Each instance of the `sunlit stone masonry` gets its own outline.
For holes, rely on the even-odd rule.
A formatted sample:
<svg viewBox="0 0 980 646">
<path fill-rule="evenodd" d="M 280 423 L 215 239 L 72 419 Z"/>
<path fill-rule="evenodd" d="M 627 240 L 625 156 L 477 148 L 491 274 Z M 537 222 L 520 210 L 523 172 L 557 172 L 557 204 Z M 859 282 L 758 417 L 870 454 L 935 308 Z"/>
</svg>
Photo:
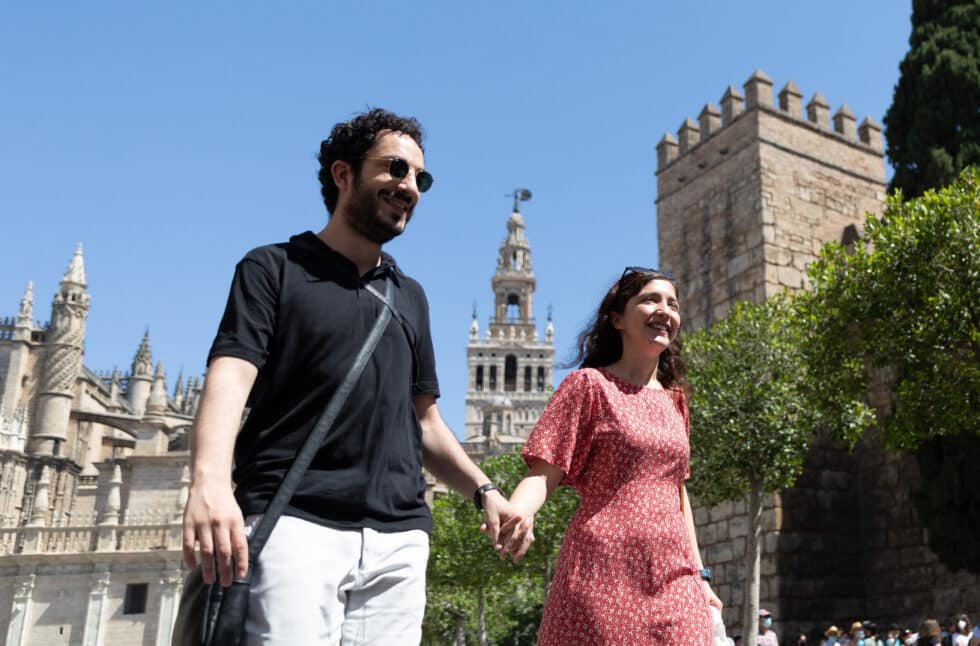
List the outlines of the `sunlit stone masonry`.
<svg viewBox="0 0 980 646">
<path fill-rule="evenodd" d="M 79 245 L 53 299 L 49 324 L 35 322 L 33 285 L 28 283 L 16 316 L 0 320 L 0 637 L 6 646 L 132 644 L 169 644 L 183 575 L 181 561 L 181 516 L 189 485 L 187 435 L 200 393 L 201 379 L 179 380 L 173 393 L 168 395 L 163 363 L 153 363 L 148 332 L 140 340 L 129 371 L 95 372 L 84 365 L 85 326 L 90 305 L 82 249 Z"/>
</svg>

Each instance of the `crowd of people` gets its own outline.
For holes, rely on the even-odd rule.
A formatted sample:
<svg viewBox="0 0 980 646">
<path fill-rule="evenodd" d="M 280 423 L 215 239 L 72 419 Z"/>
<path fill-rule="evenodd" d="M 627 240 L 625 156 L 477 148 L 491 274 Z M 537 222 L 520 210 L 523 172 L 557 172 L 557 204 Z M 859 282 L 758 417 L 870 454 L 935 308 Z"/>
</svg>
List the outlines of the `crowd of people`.
<svg viewBox="0 0 980 646">
<path fill-rule="evenodd" d="M 853 621 L 847 629 L 832 625 L 822 631 L 800 632 L 793 638 L 783 643 L 792 646 L 980 646 L 980 623 L 973 624 L 967 614 L 953 615 L 944 625 L 934 618 L 927 618 L 914 628 L 893 623 L 881 628 L 873 621 Z M 778 646 L 779 642 L 772 627 L 773 616 L 769 611 L 762 609 L 759 614 L 759 633 L 758 642 L 760 646 Z M 741 646 L 741 636 L 736 635 L 733 640 L 735 646 Z"/>
</svg>

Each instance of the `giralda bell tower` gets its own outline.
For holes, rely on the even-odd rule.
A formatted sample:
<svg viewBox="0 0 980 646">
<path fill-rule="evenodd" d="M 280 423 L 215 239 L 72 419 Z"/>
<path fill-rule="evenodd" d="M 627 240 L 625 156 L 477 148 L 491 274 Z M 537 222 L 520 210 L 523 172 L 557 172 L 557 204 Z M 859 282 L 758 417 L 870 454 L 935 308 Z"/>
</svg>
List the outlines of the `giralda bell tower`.
<svg viewBox="0 0 980 646">
<path fill-rule="evenodd" d="M 552 376 L 554 361 L 554 327 L 549 313 L 543 337 L 539 337 L 533 313 L 533 299 L 536 283 L 532 268 L 530 246 L 525 234 L 524 219 L 519 210 L 520 202 L 530 200 L 531 194 L 526 188 L 514 191 L 513 211 L 507 220 L 507 236 L 500 245 L 496 268 L 491 281 L 494 298 L 494 311 L 482 339 L 475 310 L 471 322 L 467 349 L 468 381 L 464 448 L 472 457 L 479 459 L 515 449 L 523 443 L 543 411 L 552 391 Z"/>
</svg>

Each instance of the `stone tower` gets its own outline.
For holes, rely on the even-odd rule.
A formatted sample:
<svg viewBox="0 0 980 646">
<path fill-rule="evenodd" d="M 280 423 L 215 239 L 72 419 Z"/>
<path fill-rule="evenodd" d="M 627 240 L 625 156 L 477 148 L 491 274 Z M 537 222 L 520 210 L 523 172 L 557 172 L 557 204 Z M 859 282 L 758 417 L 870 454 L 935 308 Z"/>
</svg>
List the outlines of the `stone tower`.
<svg viewBox="0 0 980 646">
<path fill-rule="evenodd" d="M 82 369 L 83 342 L 89 303 L 81 243 L 79 243 L 52 303 L 51 322 L 46 332 L 46 348 L 36 404 L 35 424 L 30 443 L 29 451 L 36 454 L 58 456 L 66 439 L 75 383 Z"/>
<path fill-rule="evenodd" d="M 862 222 L 866 212 L 881 213 L 886 187 L 880 127 L 868 117 L 857 127 L 855 117 L 845 104 L 831 118 L 827 101 L 816 91 L 802 114 L 802 93 L 790 80 L 778 94 L 778 106 L 773 105 L 772 80 L 757 70 L 744 85 L 744 96 L 732 86 L 721 97 L 721 110 L 709 103 L 701 111 L 697 122 L 687 117 L 675 137 L 667 133 L 658 144 L 658 235 L 661 267 L 677 276 L 687 331 L 707 326 L 725 315 L 730 305 L 740 300 L 761 301 L 784 290 L 804 288 L 806 265 L 815 259 L 823 243 L 841 239 Z"/>
<path fill-rule="evenodd" d="M 866 213 L 882 213 L 886 188 L 880 126 L 867 117 L 858 126 L 853 112 L 844 104 L 832 116 L 827 100 L 817 91 L 804 107 L 801 92 L 792 81 L 787 82 L 773 105 L 773 82 L 758 70 L 743 85 L 744 95 L 732 86 L 723 93 L 720 110 L 709 102 L 701 111 L 697 122 L 685 118 L 676 135 L 666 134 L 658 144 L 658 234 L 661 267 L 676 276 L 687 331 L 702 328 L 725 316 L 730 306 L 741 299 L 760 302 L 782 291 L 806 288 L 806 268 L 827 241 L 855 241 Z M 980 601 L 980 576 L 948 572 L 928 548 L 926 532 L 916 518 L 910 497 L 919 477 L 914 457 L 886 455 L 868 434 L 853 454 L 826 441 L 817 441 L 806 457 L 803 472 L 793 488 L 769 495 L 764 508 L 760 603 L 776 615 L 775 631 L 787 635 L 803 630 L 813 635 L 830 624 L 857 618 L 914 625 L 925 616 L 946 616 Z M 707 507 L 695 505 L 695 518 L 701 554 L 716 576 L 713 587 L 726 604 L 724 614 L 730 626 L 739 622 L 745 572 L 745 543 L 748 526 L 744 500 Z M 913 572 L 913 585 L 894 584 Z"/>
<path fill-rule="evenodd" d="M 530 246 L 525 234 L 524 220 L 519 210 L 519 200 L 530 198 L 530 193 L 518 191 L 515 195 L 514 209 L 507 222 L 507 236 L 500 245 L 495 272 L 491 280 L 495 307 L 485 335 L 481 340 L 475 309 L 470 326 L 467 350 L 468 380 L 464 447 L 471 456 L 480 459 L 521 445 L 540 416 L 550 396 L 554 360 L 553 325 L 549 314 L 543 339 L 539 339 L 532 308 L 536 280 L 532 270 Z"/>
</svg>

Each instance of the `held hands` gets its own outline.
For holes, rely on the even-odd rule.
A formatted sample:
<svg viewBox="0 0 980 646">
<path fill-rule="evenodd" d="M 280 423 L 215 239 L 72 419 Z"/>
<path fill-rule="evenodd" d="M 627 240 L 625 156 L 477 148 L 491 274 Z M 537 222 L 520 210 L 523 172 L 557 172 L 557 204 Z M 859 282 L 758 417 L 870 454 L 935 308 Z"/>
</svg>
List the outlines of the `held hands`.
<svg viewBox="0 0 980 646">
<path fill-rule="evenodd" d="M 509 555 L 515 564 L 520 562 L 534 541 L 533 528 L 533 515 L 525 515 L 498 491 L 494 490 L 487 493 L 483 499 L 485 519 L 479 530 L 488 535 L 495 550 L 499 552 L 501 559 L 506 559 Z"/>
<path fill-rule="evenodd" d="M 234 579 L 244 577 L 248 567 L 248 547 L 242 514 L 229 483 L 225 485 L 193 485 L 190 489 L 183 519 L 183 549 L 184 561 L 190 569 L 196 568 L 195 545 L 200 544 L 202 576 L 205 583 L 212 584 L 218 577 L 222 586 L 229 587 Z"/>
</svg>

